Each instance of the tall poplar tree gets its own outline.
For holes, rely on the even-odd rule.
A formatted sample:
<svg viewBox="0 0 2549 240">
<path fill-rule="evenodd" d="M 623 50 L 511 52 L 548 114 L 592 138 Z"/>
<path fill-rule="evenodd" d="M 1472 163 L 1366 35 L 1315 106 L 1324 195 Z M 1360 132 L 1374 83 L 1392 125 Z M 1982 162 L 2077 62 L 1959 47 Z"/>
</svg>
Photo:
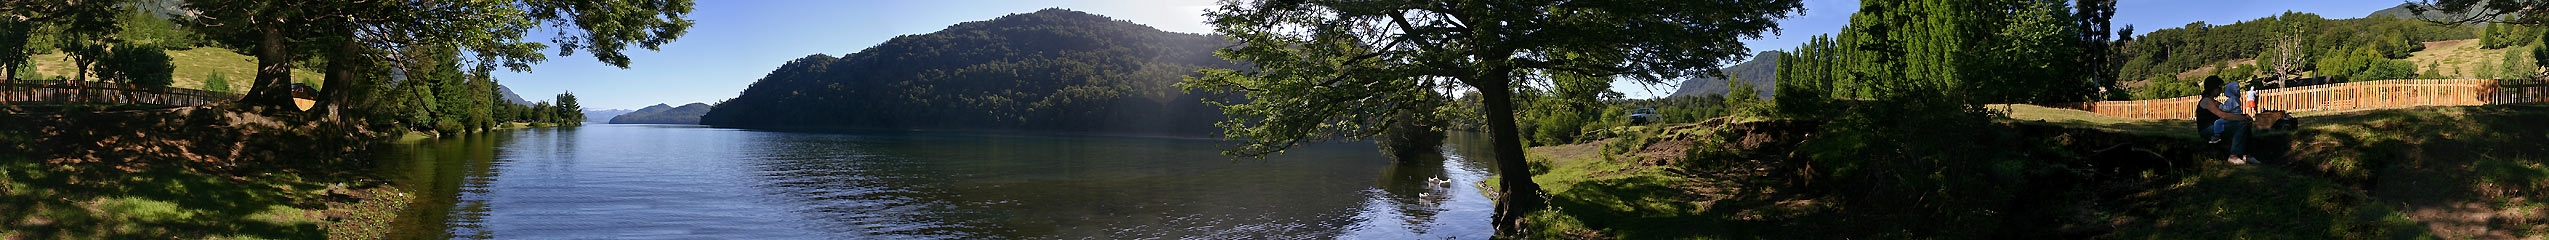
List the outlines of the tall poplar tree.
<svg viewBox="0 0 2549 240">
<path fill-rule="evenodd" d="M 1517 218 L 1542 208 L 1544 200 L 1528 169 L 1516 123 L 1514 93 L 1525 88 L 1549 85 L 1553 73 L 1624 77 L 1652 85 L 1683 77 L 1718 75 L 1717 68 L 1750 54 L 1740 41 L 1778 30 L 1774 20 L 1803 12 L 1799 0 L 1448 1 L 1396 0 L 1362 1 L 1322 0 L 1233 0 L 1206 14 L 1220 33 L 1240 43 L 1217 53 L 1221 57 L 1256 64 L 1252 70 L 1209 69 L 1179 85 L 1190 90 L 1245 93 L 1247 101 L 1215 101 L 1230 118 L 1221 123 L 1227 137 L 1246 139 L 1248 143 L 1226 153 L 1241 156 L 1263 156 L 1311 142 L 1369 137 L 1406 118 L 1390 116 L 1396 112 L 1441 105 L 1447 92 L 1478 91 L 1500 174 L 1495 224 L 1500 234 L 1520 234 Z"/>
</svg>

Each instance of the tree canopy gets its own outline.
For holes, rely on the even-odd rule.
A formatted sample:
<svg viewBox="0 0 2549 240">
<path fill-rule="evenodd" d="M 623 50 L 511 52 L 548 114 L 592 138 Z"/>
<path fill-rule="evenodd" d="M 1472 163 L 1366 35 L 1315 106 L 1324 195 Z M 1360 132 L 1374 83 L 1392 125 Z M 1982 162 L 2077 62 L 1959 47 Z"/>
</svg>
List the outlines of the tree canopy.
<svg viewBox="0 0 2549 240">
<path fill-rule="evenodd" d="M 1715 75 L 1720 67 L 1751 53 L 1739 41 L 1777 30 L 1775 20 L 1802 12 L 1799 0 L 1451 1 L 1312 1 L 1228 1 L 1206 14 L 1219 33 L 1241 43 L 1218 53 L 1221 57 L 1256 64 L 1256 69 L 1212 69 L 1181 84 L 1189 89 L 1245 93 L 1246 101 L 1216 101 L 1230 118 L 1221 123 L 1226 136 L 1249 140 L 1229 154 L 1247 156 L 1270 154 L 1311 142 L 1368 137 L 1407 117 L 1391 117 L 1392 113 L 1443 106 L 1449 92 L 1479 91 L 1500 169 L 1500 186 L 1496 225 L 1502 234 L 1519 234 L 1515 218 L 1540 208 L 1541 196 L 1523 160 L 1512 95 L 1522 89 L 1557 86 L 1561 74 L 1583 75 L 1600 82 L 1616 76 L 1653 84 L 1686 77 Z"/>
<path fill-rule="evenodd" d="M 558 31 L 549 42 L 558 44 L 558 55 L 565 56 L 585 51 L 604 64 L 625 68 L 630 60 L 621 51 L 632 45 L 652 51 L 684 34 L 692 22 L 685 17 L 692 9 L 692 2 L 685 0 L 604 1 L 600 0 L 422 1 L 368 1 L 346 0 L 306 1 L 186 0 L 190 22 L 213 39 L 254 52 L 261 66 L 247 101 L 279 101 L 293 64 L 307 56 L 321 56 L 330 76 L 325 90 L 342 90 L 357 83 L 356 70 L 369 63 L 407 64 L 394 55 L 413 48 L 453 47 L 455 54 L 471 57 L 457 63 L 482 68 L 502 66 L 515 71 L 529 71 L 530 64 L 547 60 L 540 52 L 550 46 L 525 40 L 540 26 Z M 327 91 L 323 93 L 328 103 L 347 99 L 351 91 Z"/>
</svg>

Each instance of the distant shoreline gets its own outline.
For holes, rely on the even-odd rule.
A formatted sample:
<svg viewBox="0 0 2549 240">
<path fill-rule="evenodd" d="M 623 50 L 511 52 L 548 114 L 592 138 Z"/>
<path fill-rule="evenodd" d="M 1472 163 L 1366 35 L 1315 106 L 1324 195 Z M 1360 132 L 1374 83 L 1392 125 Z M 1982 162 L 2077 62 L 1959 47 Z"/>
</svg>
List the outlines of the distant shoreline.
<svg viewBox="0 0 2549 240">
<path fill-rule="evenodd" d="M 1214 134 L 1189 135 L 1155 134 L 1085 131 L 1022 130 L 984 129 L 930 129 L 855 127 L 835 126 L 794 126 L 772 127 L 744 126 L 724 126 L 696 124 L 700 126 L 712 128 L 790 132 L 845 133 L 946 133 L 1033 136 L 1116 137 L 1164 139 L 1221 141 L 1232 139 L 1209 136 Z M 682 125 L 680 124 L 665 124 L 669 125 Z"/>
</svg>

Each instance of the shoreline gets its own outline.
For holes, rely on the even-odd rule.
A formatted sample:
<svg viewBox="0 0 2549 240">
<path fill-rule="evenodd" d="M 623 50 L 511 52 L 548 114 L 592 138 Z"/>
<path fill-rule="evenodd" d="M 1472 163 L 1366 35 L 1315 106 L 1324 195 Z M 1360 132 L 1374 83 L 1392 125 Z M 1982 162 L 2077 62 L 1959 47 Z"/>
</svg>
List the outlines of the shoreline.
<svg viewBox="0 0 2549 240">
<path fill-rule="evenodd" d="M 145 110 L 0 115 L 0 239 L 152 238 L 381 239 L 393 234 L 393 222 L 418 196 L 415 190 L 394 185 L 374 170 L 369 154 L 377 154 L 379 144 L 417 144 L 443 137 L 420 132 L 389 133 L 369 131 L 345 122 L 292 120 L 313 116 L 288 114 L 264 115 L 259 108 L 216 105 Z M 547 127 L 560 125 L 510 123 L 483 132 Z"/>
</svg>

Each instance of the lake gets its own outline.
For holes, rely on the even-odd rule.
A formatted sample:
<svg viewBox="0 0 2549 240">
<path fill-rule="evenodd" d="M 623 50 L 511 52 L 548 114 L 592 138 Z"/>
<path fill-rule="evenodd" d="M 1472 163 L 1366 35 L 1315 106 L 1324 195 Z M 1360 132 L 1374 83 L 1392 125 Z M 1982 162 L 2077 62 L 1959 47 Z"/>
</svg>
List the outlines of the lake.
<svg viewBox="0 0 2549 240">
<path fill-rule="evenodd" d="M 1483 239 L 1491 234 L 1491 204 L 1476 184 L 1493 172 L 1483 138 L 1458 133 L 1435 155 L 1394 162 L 1368 143 L 1338 143 L 1307 146 L 1265 159 L 1235 159 L 1218 153 L 1235 142 L 1183 139 L 930 133 L 826 133 L 758 131 L 675 125 L 595 125 L 579 127 L 513 130 L 393 145 L 379 157 L 383 177 L 420 195 L 402 215 L 395 232 L 405 238 L 506 238 L 938 239 L 1229 238 L 1256 239 Z"/>
</svg>

